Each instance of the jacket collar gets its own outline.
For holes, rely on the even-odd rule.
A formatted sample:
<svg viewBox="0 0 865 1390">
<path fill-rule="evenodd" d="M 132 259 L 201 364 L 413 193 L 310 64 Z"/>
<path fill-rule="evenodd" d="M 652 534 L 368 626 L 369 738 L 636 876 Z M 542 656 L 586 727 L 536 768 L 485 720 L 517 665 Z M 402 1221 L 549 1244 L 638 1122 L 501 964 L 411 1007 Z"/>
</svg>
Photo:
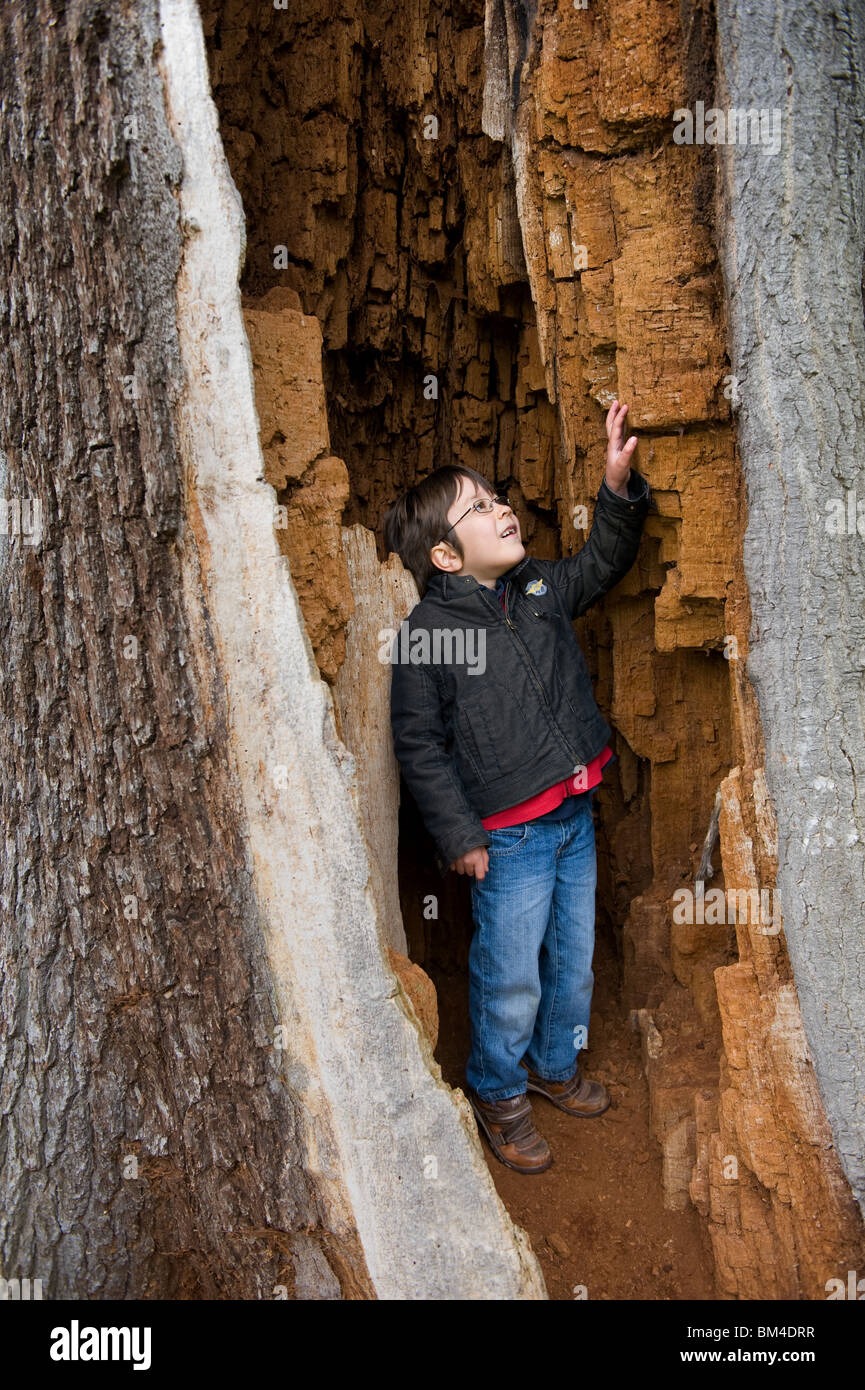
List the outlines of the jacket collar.
<svg viewBox="0 0 865 1390">
<path fill-rule="evenodd" d="M 474 576 L 455 575 L 445 571 L 435 570 L 428 580 L 424 596 L 434 596 L 446 601 L 468 595 L 484 587 Z M 527 556 L 500 577 L 506 584 L 520 577 L 525 567 L 531 565 L 531 557 Z"/>
</svg>

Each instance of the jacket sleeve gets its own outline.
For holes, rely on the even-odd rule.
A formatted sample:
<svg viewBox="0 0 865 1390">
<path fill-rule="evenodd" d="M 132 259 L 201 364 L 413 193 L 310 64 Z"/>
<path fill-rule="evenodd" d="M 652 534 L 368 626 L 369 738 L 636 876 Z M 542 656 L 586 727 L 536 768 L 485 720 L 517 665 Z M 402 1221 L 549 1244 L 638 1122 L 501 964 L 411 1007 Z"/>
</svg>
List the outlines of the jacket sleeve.
<svg viewBox="0 0 865 1390">
<path fill-rule="evenodd" d="M 395 753 L 406 783 L 416 802 L 425 824 L 436 845 L 439 871 L 444 876 L 452 862 L 471 849 L 491 844 L 491 838 L 470 803 L 451 756 L 445 749 L 446 738 L 437 685 L 423 664 L 393 663 L 391 686 L 391 724 Z"/>
<path fill-rule="evenodd" d="M 581 550 L 575 555 L 547 563 L 547 571 L 553 584 L 559 589 L 572 618 L 579 617 L 608 592 L 627 574 L 636 559 L 645 518 L 650 506 L 650 490 L 647 480 L 632 469 L 628 484 L 628 499 L 618 496 L 603 481 L 598 493 L 590 533 Z"/>
</svg>

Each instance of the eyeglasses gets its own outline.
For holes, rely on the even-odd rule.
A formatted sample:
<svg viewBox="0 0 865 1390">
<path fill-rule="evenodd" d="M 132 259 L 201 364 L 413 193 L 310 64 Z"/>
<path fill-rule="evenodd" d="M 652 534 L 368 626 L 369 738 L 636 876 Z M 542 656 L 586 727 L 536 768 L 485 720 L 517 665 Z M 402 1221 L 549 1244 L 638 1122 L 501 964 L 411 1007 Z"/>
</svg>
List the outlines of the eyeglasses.
<svg viewBox="0 0 865 1390">
<path fill-rule="evenodd" d="M 444 540 L 448 532 L 452 529 L 472 511 L 482 514 L 488 514 L 492 512 L 496 504 L 510 508 L 508 495 L 498 495 L 493 498 L 485 498 L 477 499 L 457 521 L 451 525 L 440 539 Z"/>
</svg>

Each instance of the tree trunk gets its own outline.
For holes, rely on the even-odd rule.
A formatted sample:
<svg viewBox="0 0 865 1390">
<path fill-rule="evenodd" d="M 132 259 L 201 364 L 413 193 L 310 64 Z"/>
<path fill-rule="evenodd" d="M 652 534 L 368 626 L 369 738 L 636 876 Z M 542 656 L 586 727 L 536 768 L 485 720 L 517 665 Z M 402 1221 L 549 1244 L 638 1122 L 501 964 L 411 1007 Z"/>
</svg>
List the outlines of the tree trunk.
<svg viewBox="0 0 865 1390">
<path fill-rule="evenodd" d="M 296 1109 L 272 1043 L 278 1018 L 227 749 L 227 709 L 202 612 L 191 621 L 186 605 L 191 555 L 173 413 L 182 385 L 174 286 L 182 247 L 175 197 L 182 162 L 165 126 L 158 73 L 148 58 L 158 40 L 154 11 L 145 5 L 123 14 L 102 2 L 4 6 L 2 50 L 3 240 L 2 421 L 7 498 L 33 499 L 41 511 L 41 537 L 11 536 L 3 558 L 2 672 L 3 944 L 3 1272 L 42 1278 L 47 1297 L 269 1297 L 274 1284 L 300 1284 L 318 1296 L 339 1296 L 340 1283 L 327 1257 L 315 1189 L 300 1163 Z"/>
<path fill-rule="evenodd" d="M 719 106 L 773 112 L 779 139 L 777 151 L 753 143 L 721 145 L 723 264 L 729 302 L 731 361 L 739 398 L 738 431 L 750 513 L 743 554 L 753 617 L 748 670 L 758 700 L 765 738 L 766 779 L 778 822 L 778 893 L 804 1026 L 837 1152 L 860 1209 L 865 1214 L 865 953 L 861 936 L 865 910 L 865 809 L 858 788 L 865 762 L 862 685 L 865 668 L 865 441 L 865 317 L 863 313 L 863 256 L 865 252 L 865 11 L 857 2 L 829 7 L 778 0 L 746 5 L 718 0 Z"/>
<path fill-rule="evenodd" d="M 461 461 L 510 482 L 530 552 L 549 558 L 577 550 L 603 467 L 603 416 L 614 395 L 626 400 L 656 504 L 633 572 L 580 626 L 618 758 L 600 793 L 599 923 L 622 955 L 622 1028 L 638 1030 L 664 1207 L 700 1220 L 722 1298 L 825 1298 L 826 1279 L 859 1267 L 863 1248 L 862 817 L 855 786 L 863 762 L 860 516 L 863 325 L 863 20 L 858 7 L 752 0 L 710 0 L 568 4 L 483 0 L 342 8 L 324 0 L 251 10 L 239 0 L 30 2 L 0 10 L 0 236 L 5 284 L 0 335 L 1 565 L 7 599 L 0 622 L 0 794 L 6 841 L 0 897 L 0 1277 L 41 1279 L 46 1298 L 545 1298 L 541 1264 L 497 1196 L 458 1077 L 435 1060 L 436 996 L 418 961 L 436 975 L 444 1019 L 456 1017 L 445 993 L 465 968 L 465 904 L 402 835 L 397 879 L 397 771 L 387 731 L 387 675 L 375 650 L 414 602 L 413 581 L 373 543 L 386 504 L 438 463 Z M 777 890 L 783 933 L 744 913 L 730 927 L 676 921 L 673 889 L 693 887 L 716 806 L 725 888 Z M 781 147 L 677 144 L 674 114 L 696 105 L 782 110 Z"/>
<path fill-rule="evenodd" d="M 412 1009 L 383 957 L 350 763 L 334 732 L 332 701 L 318 675 L 274 529 L 273 493 L 263 473 L 237 282 L 243 222 L 217 137 L 197 10 L 185 0 L 118 8 L 104 0 L 42 3 L 3 7 L 0 218 L 4 275 L 0 409 L 6 497 L 40 512 L 41 534 L 9 534 L 3 555 L 2 675 L 3 991 L 0 1273 L 43 1281 L 44 1297 L 344 1298 L 477 1296 L 544 1297 L 539 1269 L 494 1194 L 470 1118 L 431 1071 Z"/>
</svg>

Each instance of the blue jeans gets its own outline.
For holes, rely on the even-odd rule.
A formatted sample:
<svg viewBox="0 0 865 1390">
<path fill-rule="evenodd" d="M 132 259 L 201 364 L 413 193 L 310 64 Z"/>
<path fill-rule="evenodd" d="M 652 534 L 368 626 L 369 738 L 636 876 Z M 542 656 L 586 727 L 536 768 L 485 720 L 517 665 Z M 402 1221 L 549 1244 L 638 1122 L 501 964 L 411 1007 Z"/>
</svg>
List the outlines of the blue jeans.
<svg viewBox="0 0 865 1390">
<path fill-rule="evenodd" d="M 472 1047 L 466 1070 L 467 1081 L 484 1100 L 493 1101 L 525 1093 L 527 1073 L 519 1064 L 522 1057 L 536 1074 L 550 1081 L 565 1081 L 575 1072 L 578 1050 L 586 1045 L 594 977 L 592 969 L 597 871 L 591 790 L 578 795 L 576 812 L 563 821 L 539 819 L 490 832 L 489 869 L 483 880 L 470 879 L 475 929 L 469 953 L 469 1002 Z"/>
</svg>

